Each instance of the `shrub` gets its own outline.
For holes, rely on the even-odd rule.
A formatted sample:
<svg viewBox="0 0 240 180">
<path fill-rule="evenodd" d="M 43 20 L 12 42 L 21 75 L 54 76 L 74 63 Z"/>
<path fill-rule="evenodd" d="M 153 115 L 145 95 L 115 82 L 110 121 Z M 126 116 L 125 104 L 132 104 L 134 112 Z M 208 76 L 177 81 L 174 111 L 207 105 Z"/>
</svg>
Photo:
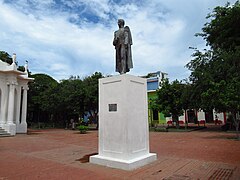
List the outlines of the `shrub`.
<svg viewBox="0 0 240 180">
<path fill-rule="evenodd" d="M 85 134 L 87 132 L 88 128 L 88 126 L 81 125 L 77 127 L 81 134 Z"/>
</svg>

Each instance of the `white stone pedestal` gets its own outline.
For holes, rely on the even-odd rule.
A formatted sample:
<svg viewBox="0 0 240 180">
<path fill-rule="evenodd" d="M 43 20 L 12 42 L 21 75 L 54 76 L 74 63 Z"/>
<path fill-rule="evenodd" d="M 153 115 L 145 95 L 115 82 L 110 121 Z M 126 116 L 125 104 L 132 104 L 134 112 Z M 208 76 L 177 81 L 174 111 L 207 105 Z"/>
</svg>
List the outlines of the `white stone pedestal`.
<svg viewBox="0 0 240 180">
<path fill-rule="evenodd" d="M 149 163 L 157 159 L 157 155 L 153 153 L 149 153 L 149 139 L 148 116 L 147 93 L 147 83 L 146 79 L 137 77 L 130 75 L 125 74 L 117 76 L 99 79 L 99 154 L 90 157 L 90 162 L 93 163 L 126 170 L 131 170 Z"/>
</svg>

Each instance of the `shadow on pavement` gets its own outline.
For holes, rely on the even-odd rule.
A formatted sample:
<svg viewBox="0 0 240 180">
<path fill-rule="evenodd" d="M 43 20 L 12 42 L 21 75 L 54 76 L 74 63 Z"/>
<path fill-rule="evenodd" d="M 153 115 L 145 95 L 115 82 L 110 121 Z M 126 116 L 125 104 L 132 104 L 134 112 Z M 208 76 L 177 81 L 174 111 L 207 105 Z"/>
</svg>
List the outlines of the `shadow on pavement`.
<svg viewBox="0 0 240 180">
<path fill-rule="evenodd" d="M 90 156 L 96 155 L 99 153 L 94 153 L 85 155 L 81 158 L 76 160 L 76 161 L 80 161 L 82 163 L 88 163 L 89 161 Z"/>
</svg>

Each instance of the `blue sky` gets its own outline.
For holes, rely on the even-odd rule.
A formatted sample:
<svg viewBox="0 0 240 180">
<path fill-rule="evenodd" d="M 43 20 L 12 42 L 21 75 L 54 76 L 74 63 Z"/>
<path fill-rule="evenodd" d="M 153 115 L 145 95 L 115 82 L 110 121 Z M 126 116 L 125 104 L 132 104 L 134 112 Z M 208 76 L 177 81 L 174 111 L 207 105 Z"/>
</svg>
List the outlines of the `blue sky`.
<svg viewBox="0 0 240 180">
<path fill-rule="evenodd" d="M 134 67 L 129 74 L 138 75 L 145 75 L 150 72 L 162 71 L 168 73 L 170 80 L 176 79 L 180 80 L 188 77 L 190 73 L 184 66 L 191 60 L 191 54 L 194 52 L 189 47 L 205 48 L 205 42 L 199 37 L 193 36 L 200 31 L 206 21 L 205 17 L 212 11 L 214 7 L 219 5 L 223 6 L 228 2 L 224 0 L 0 0 L 0 50 L 7 51 L 9 54 L 16 53 L 19 65 L 23 65 L 26 59 L 29 63 L 29 68 L 32 73 L 44 73 L 49 75 L 57 80 L 66 79 L 73 75 L 78 75 L 82 77 L 88 76 L 97 71 L 101 72 L 105 75 L 116 75 L 115 68 L 115 52 L 112 44 L 113 36 L 113 32 L 118 29 L 117 23 L 117 19 L 123 18 L 125 22 L 131 29 L 133 40 L 132 50 Z M 229 0 L 233 4 L 236 0 Z"/>
</svg>

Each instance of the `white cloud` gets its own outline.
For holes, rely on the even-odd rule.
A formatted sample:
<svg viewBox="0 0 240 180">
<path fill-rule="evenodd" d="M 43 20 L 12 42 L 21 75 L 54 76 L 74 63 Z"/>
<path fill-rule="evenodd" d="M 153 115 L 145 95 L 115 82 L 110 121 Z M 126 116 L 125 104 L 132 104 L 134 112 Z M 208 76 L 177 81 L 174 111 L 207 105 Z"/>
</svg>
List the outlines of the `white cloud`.
<svg viewBox="0 0 240 180">
<path fill-rule="evenodd" d="M 134 67 L 131 74 L 141 75 L 160 70 L 169 73 L 171 79 L 182 79 L 187 77 L 188 72 L 183 66 L 189 61 L 192 51 L 187 48 L 190 46 L 199 47 L 203 47 L 204 41 L 194 37 L 194 34 L 201 31 L 201 28 L 206 21 L 204 17 L 210 12 L 209 8 L 213 8 L 218 5 L 224 5 L 226 1 L 222 1 L 194 0 L 196 1 L 182 0 L 178 1 L 174 0 L 162 1 L 164 0 L 152 0 L 118 4 L 108 0 L 88 0 L 64 1 L 61 8 L 51 0 L 42 1 L 38 0 L 32 0 L 30 5 L 27 0 L 18 0 L 13 3 L 6 3 L 2 0 L 0 0 L 0 35 L 1 49 L 11 53 L 16 52 L 21 65 L 28 58 L 30 70 L 34 73 L 46 73 L 57 79 L 67 78 L 71 75 L 77 75 L 84 76 L 89 75 L 96 71 L 100 71 L 106 74 L 113 74 L 115 69 L 115 61 L 114 48 L 112 45 L 113 32 L 118 29 L 116 19 L 122 17 L 131 28 L 133 39 L 133 44 L 132 48 L 133 52 Z M 89 21 L 90 17 L 84 17 L 84 13 L 92 14 L 92 17 L 98 17 L 100 22 L 96 23 Z M 75 24 L 68 21 L 72 18 L 76 20 Z M 66 8 L 80 8 L 71 10 Z"/>
</svg>

